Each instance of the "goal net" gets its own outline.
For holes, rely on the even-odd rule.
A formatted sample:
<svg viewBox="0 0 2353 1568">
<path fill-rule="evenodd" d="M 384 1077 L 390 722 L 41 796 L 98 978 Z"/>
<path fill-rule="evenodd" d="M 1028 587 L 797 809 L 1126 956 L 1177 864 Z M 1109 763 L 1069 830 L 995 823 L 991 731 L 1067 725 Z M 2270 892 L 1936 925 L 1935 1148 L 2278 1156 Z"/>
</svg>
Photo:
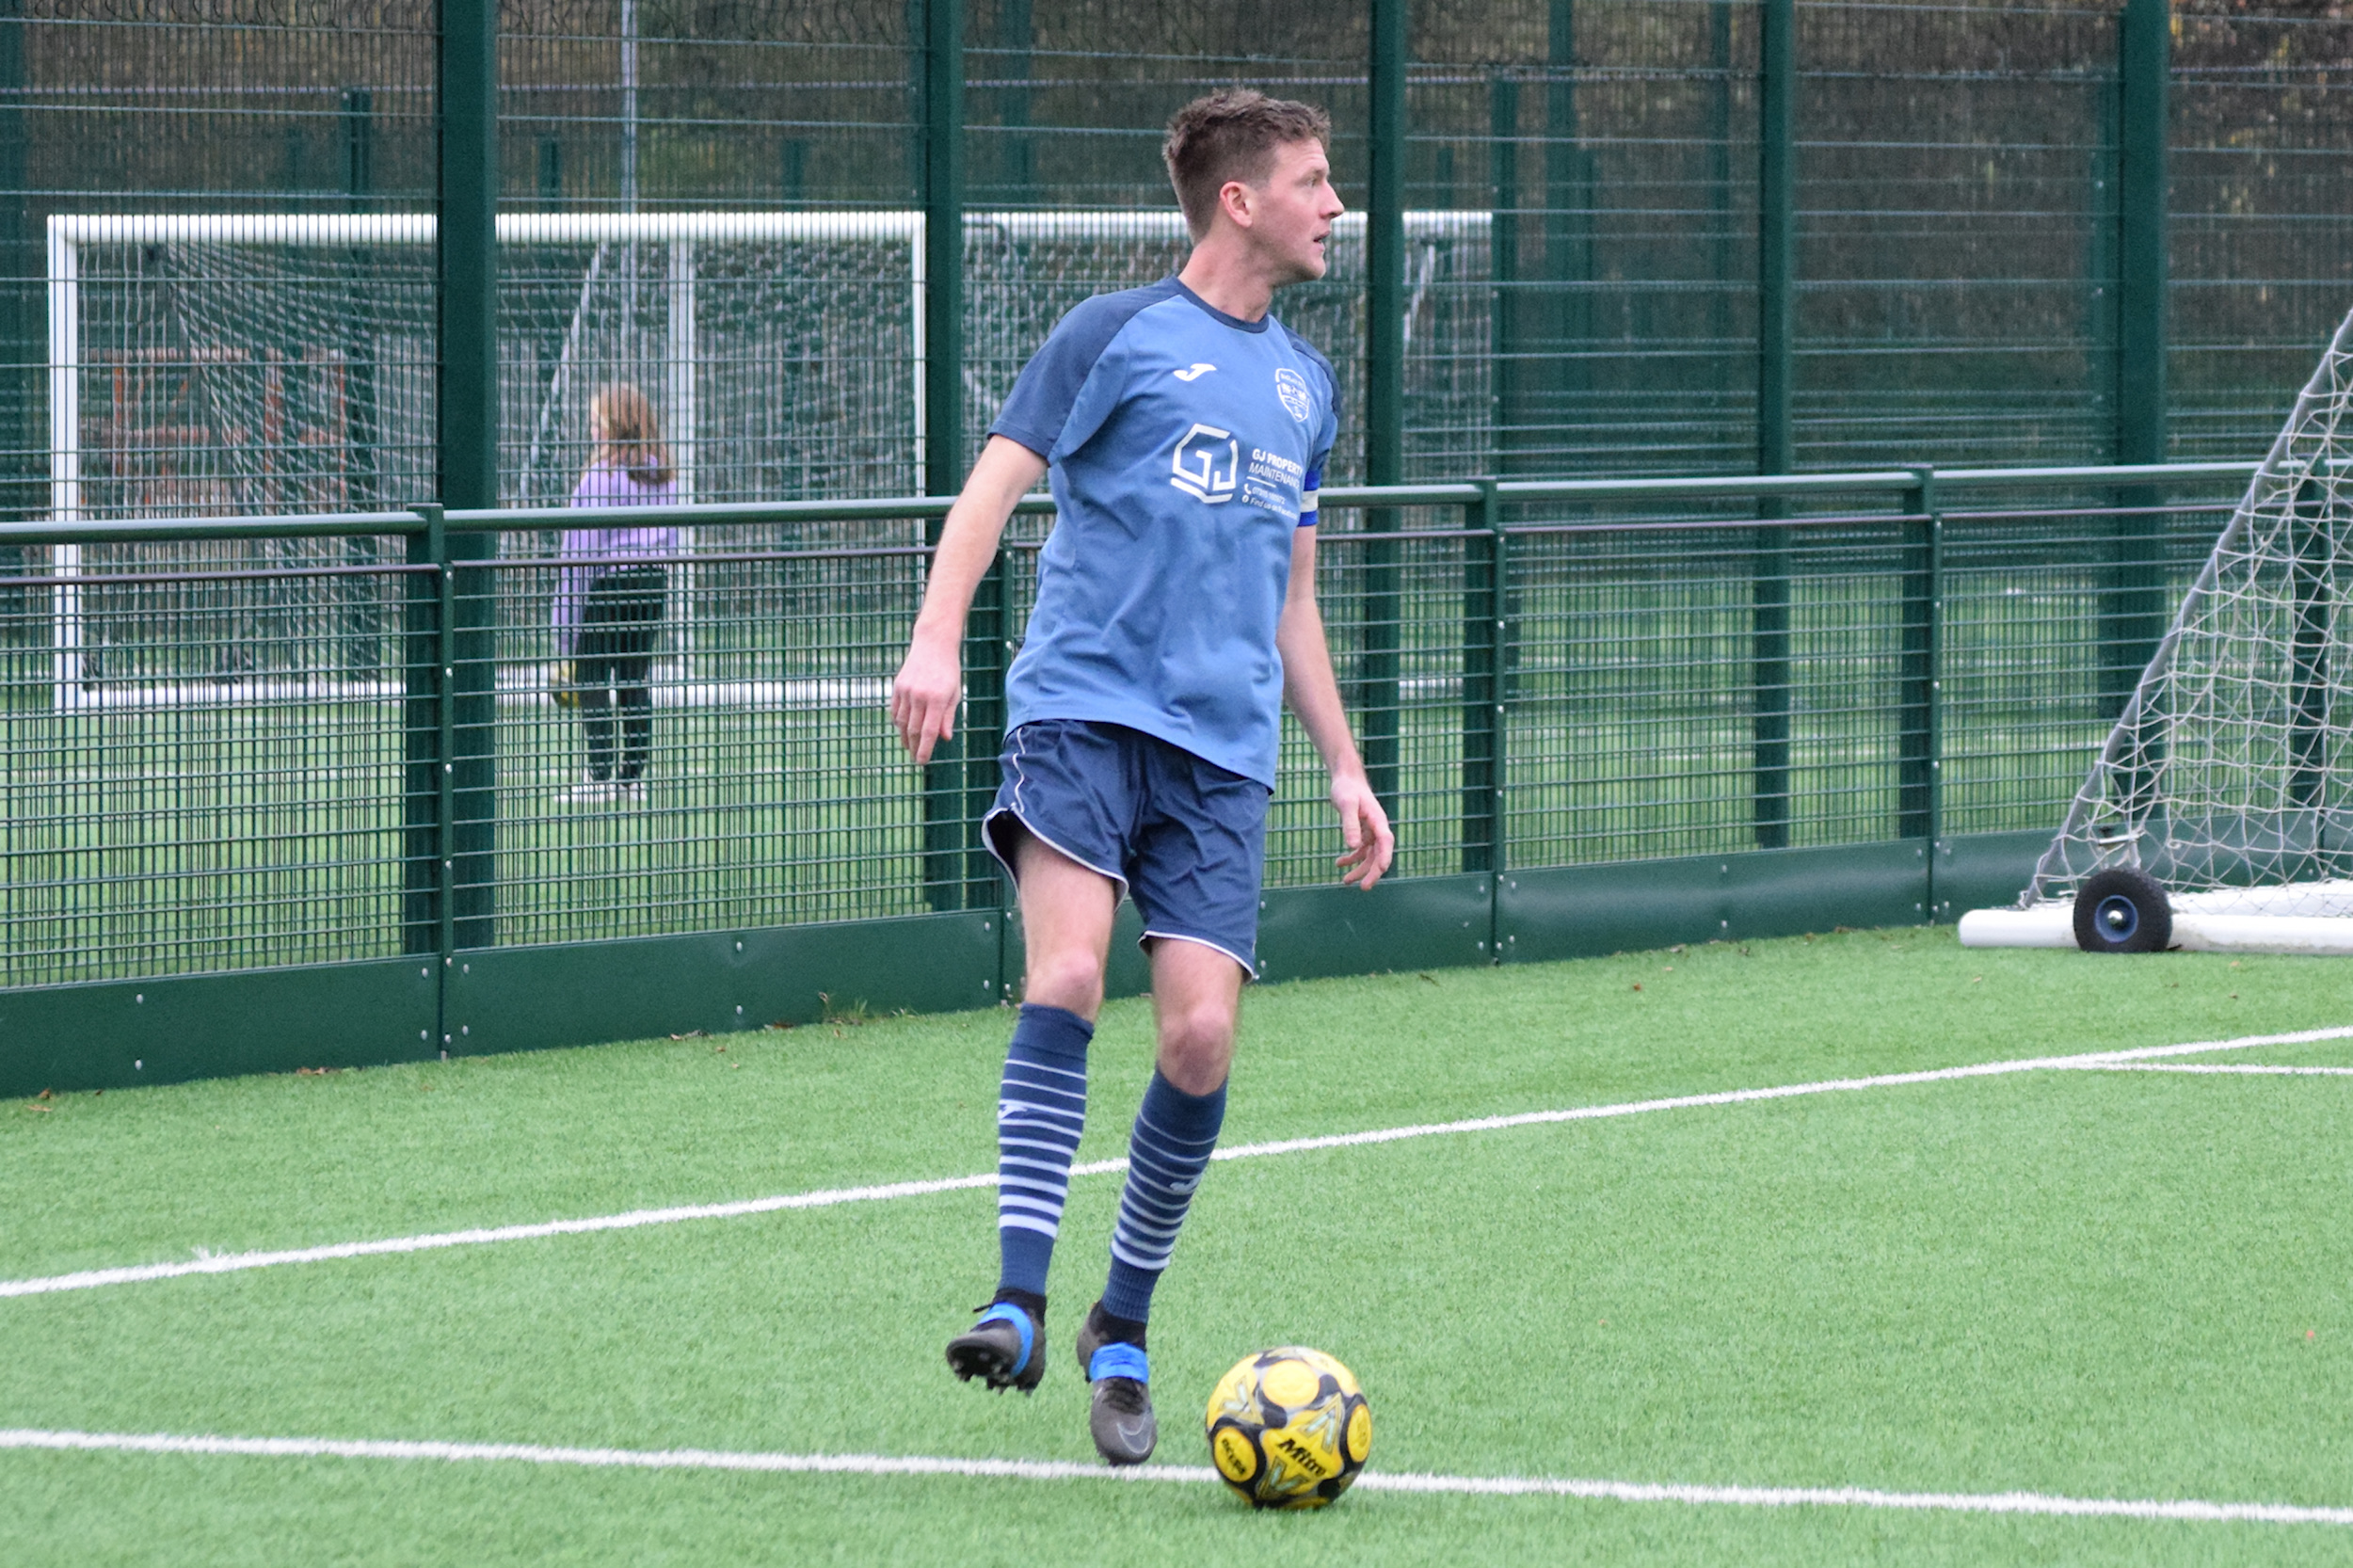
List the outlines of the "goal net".
<svg viewBox="0 0 2353 1568">
<path fill-rule="evenodd" d="M 52 517 L 162 519 L 400 509 L 435 494 L 435 221 L 427 215 L 148 215 L 54 216 L 48 229 Z M 602 384 L 635 384 L 658 410 L 685 502 L 721 503 L 901 496 L 920 492 L 927 450 L 923 214 L 903 211 L 500 215 L 500 497 L 505 505 L 564 507 L 591 455 L 587 406 Z M 282 593 L 264 634 L 222 633 L 240 646 L 228 668 L 213 648 L 148 649 L 152 629 L 72 583 L 126 568 L 345 565 L 354 548 L 339 540 L 58 548 L 52 555 L 56 704 L 164 700 L 192 679 L 203 696 L 220 674 L 297 680 L 375 664 L 351 626 L 396 624 L 378 609 L 334 608 L 335 631 L 312 639 Z M 1189 240 L 1174 210 L 968 214 L 962 366 L 968 452 L 1057 317 L 1093 294 L 1155 280 L 1182 263 Z M 1421 439 L 1472 465 L 1495 444 L 1486 369 L 1493 332 L 1487 212 L 1409 212 L 1407 401 Z M 1352 213 L 1337 226 L 1330 276 L 1285 295 L 1285 318 L 1330 353 L 1353 412 L 1362 334 L 1365 221 Z M 871 525 L 806 525 L 790 540 L 769 528 L 703 526 L 689 548 L 699 552 L 885 541 Z M 683 601 L 665 619 L 666 657 L 684 656 L 711 620 Z M 674 592 L 708 598 L 728 578 L 674 573 Z M 550 540 L 520 533 L 503 539 L 502 554 L 535 556 Z"/>
<path fill-rule="evenodd" d="M 2353 583 L 2353 315 L 2347 315 L 2177 612 L 2020 901 L 2020 913 L 2060 910 L 2093 874 L 2120 867 L 2144 872 L 2164 888 L 2179 945 L 2353 952 L 2353 622 L 2344 613 L 2345 588 Z M 2341 931 L 2293 922 L 2344 921 Z"/>
<path fill-rule="evenodd" d="M 419 215 L 59 215 L 48 226 L 53 510 L 58 518 L 250 515 L 400 506 L 431 497 L 434 487 L 434 220 Z M 563 505 L 589 454 L 586 408 L 598 386 L 616 379 L 638 385 L 661 414 L 687 500 L 721 502 L 906 495 L 918 490 L 926 443 L 923 214 L 856 212 L 503 215 L 500 218 L 501 500 L 510 505 Z M 1182 264 L 1188 238 L 1175 211 L 972 213 L 966 217 L 964 363 L 968 444 L 976 440 L 1022 364 L 1061 314 L 1093 294 L 1155 280 Z M 1488 389 L 1465 377 L 1492 346 L 1486 212 L 1409 212 L 1408 395 L 1417 431 L 1468 454 L 1493 447 Z M 1364 220 L 1351 213 L 1337 225 L 1328 278 L 1286 294 L 1283 313 L 1353 378 L 1362 335 Z"/>
</svg>

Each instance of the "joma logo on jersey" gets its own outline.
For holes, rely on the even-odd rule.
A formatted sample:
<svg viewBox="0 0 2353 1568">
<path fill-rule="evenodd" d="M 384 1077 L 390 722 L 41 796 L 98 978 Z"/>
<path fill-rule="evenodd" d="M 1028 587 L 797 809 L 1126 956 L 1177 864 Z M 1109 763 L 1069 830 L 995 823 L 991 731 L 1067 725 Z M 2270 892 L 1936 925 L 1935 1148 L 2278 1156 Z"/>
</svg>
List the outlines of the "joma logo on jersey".
<svg viewBox="0 0 2353 1568">
<path fill-rule="evenodd" d="M 1217 505 L 1231 500 L 1237 488 L 1239 466 L 1238 443 L 1229 431 L 1195 423 L 1175 447 L 1172 461 L 1172 486 L 1206 503 Z"/>
</svg>

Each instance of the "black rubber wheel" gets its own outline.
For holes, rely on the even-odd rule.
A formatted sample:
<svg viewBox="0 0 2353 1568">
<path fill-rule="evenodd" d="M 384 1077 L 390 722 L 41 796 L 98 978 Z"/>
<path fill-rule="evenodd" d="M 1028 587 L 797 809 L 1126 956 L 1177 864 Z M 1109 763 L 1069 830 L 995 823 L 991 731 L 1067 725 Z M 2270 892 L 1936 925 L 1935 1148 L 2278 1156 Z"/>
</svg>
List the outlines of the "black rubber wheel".
<svg viewBox="0 0 2353 1568">
<path fill-rule="evenodd" d="M 2135 869 L 2116 868 L 2096 873 L 2082 884 L 2073 904 L 2073 930 L 2079 948 L 2088 952 L 2123 953 L 2165 952 L 2170 945 L 2172 931 L 2169 904 L 2162 886 L 2145 873 Z"/>
</svg>

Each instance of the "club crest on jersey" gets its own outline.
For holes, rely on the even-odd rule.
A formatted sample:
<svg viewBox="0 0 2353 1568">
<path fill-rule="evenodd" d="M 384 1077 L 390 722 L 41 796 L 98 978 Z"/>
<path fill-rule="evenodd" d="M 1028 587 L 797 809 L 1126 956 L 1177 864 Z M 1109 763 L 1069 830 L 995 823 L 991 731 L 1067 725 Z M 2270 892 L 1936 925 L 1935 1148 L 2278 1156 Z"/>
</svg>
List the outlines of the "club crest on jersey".
<svg viewBox="0 0 2353 1568">
<path fill-rule="evenodd" d="M 1229 431 L 1195 423 L 1174 448 L 1171 486 L 1208 504 L 1216 504 L 1231 501 L 1237 487 L 1239 461 L 1238 443 Z"/>
<path fill-rule="evenodd" d="M 1295 420 L 1304 423 L 1310 419 L 1313 409 L 1312 393 L 1305 378 L 1293 370 L 1286 367 L 1277 369 L 1274 374 L 1275 389 L 1284 406 Z"/>
</svg>

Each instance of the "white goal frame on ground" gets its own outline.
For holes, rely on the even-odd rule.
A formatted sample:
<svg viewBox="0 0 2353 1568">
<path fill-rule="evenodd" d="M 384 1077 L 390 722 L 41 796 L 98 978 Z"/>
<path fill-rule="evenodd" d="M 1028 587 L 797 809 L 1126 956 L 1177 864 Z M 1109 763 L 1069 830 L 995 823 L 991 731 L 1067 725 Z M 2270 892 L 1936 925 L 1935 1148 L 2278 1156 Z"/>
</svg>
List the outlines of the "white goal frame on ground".
<svg viewBox="0 0 2353 1568">
<path fill-rule="evenodd" d="M 2338 327 L 2288 419 L 2187 592 L 2015 907 L 1965 914 L 1959 934 L 1964 946 L 2074 947 L 2073 897 L 2089 877 L 2117 867 L 2147 872 L 2167 888 L 2174 946 L 2191 950 L 2353 955 L 2353 878 L 2326 874 L 2326 861 L 2347 855 L 2341 839 L 2333 848 L 2329 783 L 2330 742 L 2343 736 L 2348 695 L 2345 600 L 2353 580 L 2353 312 Z M 2252 589 L 2265 573 L 2285 573 L 2297 595 L 2291 663 L 2303 656 L 2319 712 L 2287 681 L 2285 723 L 2274 725 L 2270 714 L 2230 709 L 2223 666 L 2202 645 L 2263 642 L 2225 618 L 2248 602 L 2278 615 L 2281 607 Z M 2226 711 L 2249 735 L 2270 725 L 2285 734 L 2275 767 L 2285 787 L 2261 797 L 2262 778 L 2234 802 L 2210 787 L 2172 788 L 2185 720 L 2216 725 Z M 2259 765 L 2220 763 L 2203 755 L 2195 782 L 2217 773 L 2252 776 Z M 2298 732 L 2316 736 L 2317 760 L 2296 757 Z M 2243 659 L 2245 687 L 2262 686 L 2266 671 Z M 2298 800 L 2292 775 L 2309 773 L 2308 799 Z"/>
<path fill-rule="evenodd" d="M 696 402 L 696 244 L 730 242 L 893 240 L 906 243 L 913 459 L 919 472 L 926 461 L 925 215 L 920 211 L 828 210 L 790 212 L 582 214 L 502 214 L 495 222 L 501 244 L 661 244 L 670 247 L 667 275 L 656 285 L 668 293 L 668 410 L 681 501 L 693 501 L 698 428 Z M 260 244 L 309 248 L 430 246 L 438 233 L 433 215 L 53 215 L 47 221 L 48 367 L 50 398 L 50 520 L 68 523 L 87 520 L 82 479 L 80 251 L 84 246 L 172 243 Z M 966 232 L 993 231 L 1016 239 L 1078 238 L 1182 241 L 1182 215 L 1171 209 L 967 213 Z M 53 546 L 52 674 L 54 705 L 59 710 L 92 705 L 83 689 L 82 546 Z M 1429 210 L 1403 214 L 1407 238 L 1424 240 L 1488 230 L 1493 215 L 1485 210 Z M 1432 282 L 1433 266 L 1427 259 L 1414 283 L 1405 312 L 1407 332 Z M 1335 230 L 1362 244 L 1365 215 L 1346 212 Z M 552 398 L 561 392 L 568 363 L 560 360 Z M 594 262 L 582 288 L 584 307 L 597 276 Z M 536 421 L 534 449 L 545 432 Z"/>
</svg>

